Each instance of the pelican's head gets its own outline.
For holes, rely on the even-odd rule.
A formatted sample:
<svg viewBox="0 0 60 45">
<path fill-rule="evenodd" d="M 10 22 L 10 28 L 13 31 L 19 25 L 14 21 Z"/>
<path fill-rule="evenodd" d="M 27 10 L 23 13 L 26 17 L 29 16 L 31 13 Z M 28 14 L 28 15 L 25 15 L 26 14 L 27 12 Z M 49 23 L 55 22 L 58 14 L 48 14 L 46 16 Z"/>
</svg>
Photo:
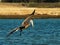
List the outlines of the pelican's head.
<svg viewBox="0 0 60 45">
<path fill-rule="evenodd" d="M 32 26 L 33 27 L 34 27 L 33 20 L 31 18 L 30 23 Z"/>
</svg>

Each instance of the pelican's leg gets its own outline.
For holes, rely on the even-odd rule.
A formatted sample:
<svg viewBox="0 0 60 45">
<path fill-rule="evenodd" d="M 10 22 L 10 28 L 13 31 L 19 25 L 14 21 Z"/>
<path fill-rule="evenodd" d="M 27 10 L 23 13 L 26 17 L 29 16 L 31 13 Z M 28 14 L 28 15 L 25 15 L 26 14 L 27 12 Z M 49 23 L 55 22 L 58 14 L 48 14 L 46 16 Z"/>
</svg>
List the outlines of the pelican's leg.
<svg viewBox="0 0 60 45">
<path fill-rule="evenodd" d="M 22 29 L 20 29 L 20 37 L 22 34 Z"/>
<path fill-rule="evenodd" d="M 26 26 L 22 26 L 18 28 L 20 28 L 20 37 L 22 33 L 22 31 L 25 27 Z"/>
</svg>

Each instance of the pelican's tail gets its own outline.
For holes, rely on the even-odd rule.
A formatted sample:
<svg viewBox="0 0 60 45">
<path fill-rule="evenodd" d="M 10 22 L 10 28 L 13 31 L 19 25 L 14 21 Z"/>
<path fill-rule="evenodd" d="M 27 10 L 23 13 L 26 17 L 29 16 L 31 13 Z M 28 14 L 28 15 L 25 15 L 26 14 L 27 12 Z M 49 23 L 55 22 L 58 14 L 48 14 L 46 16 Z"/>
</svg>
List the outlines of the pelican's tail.
<svg viewBox="0 0 60 45">
<path fill-rule="evenodd" d="M 19 30 L 19 28 L 16 28 L 12 30 L 7 36 L 7 37 L 14 33 L 15 32 Z"/>
<path fill-rule="evenodd" d="M 31 15 L 34 15 L 35 11 L 35 8 L 34 10 Z"/>
</svg>

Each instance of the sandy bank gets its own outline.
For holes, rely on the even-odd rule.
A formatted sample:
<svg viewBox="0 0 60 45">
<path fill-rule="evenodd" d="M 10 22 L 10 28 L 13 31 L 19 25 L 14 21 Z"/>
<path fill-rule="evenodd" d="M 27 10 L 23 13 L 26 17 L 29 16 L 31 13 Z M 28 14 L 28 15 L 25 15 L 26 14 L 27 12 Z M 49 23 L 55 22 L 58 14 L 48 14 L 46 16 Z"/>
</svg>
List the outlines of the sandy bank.
<svg viewBox="0 0 60 45">
<path fill-rule="evenodd" d="M 22 15 L 31 14 L 32 13 L 34 9 L 36 10 L 35 14 L 42 14 L 55 15 L 60 15 L 60 8 L 32 8 L 22 7 L 23 8 L 19 7 L 0 7 L 0 15 Z"/>
<path fill-rule="evenodd" d="M 33 8 L 25 7 L 16 6 L 10 5 L 12 6 L 8 5 L 2 5 L 4 6 L 0 5 L 0 18 L 24 18 L 28 16 L 27 14 L 31 14 L 33 11 L 35 9 L 35 16 L 33 17 L 37 18 L 41 18 L 44 17 L 42 18 L 51 17 L 60 17 L 60 8 Z"/>
</svg>

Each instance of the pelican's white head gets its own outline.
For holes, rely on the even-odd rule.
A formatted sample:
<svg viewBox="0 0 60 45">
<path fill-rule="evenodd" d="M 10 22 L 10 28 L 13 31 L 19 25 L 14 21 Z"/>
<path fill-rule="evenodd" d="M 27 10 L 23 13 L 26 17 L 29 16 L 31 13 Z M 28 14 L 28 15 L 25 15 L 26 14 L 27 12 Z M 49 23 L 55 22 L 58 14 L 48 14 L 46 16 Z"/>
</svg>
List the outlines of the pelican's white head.
<svg viewBox="0 0 60 45">
<path fill-rule="evenodd" d="M 30 22 L 32 26 L 33 27 L 34 27 L 33 20 L 31 18 Z"/>
</svg>

